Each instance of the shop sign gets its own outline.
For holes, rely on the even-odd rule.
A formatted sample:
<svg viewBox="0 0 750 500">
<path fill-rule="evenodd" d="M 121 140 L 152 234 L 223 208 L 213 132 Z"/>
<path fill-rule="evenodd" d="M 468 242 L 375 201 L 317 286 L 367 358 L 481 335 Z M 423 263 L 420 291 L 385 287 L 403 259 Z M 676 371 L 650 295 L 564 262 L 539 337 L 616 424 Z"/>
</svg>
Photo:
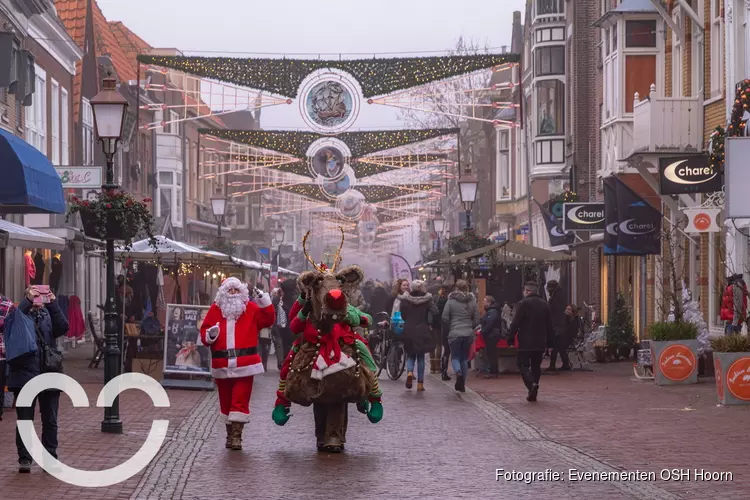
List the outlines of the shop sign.
<svg viewBox="0 0 750 500">
<path fill-rule="evenodd" d="M 54 167 L 60 177 L 64 189 L 99 188 L 102 186 L 102 168 L 93 166 L 81 167 L 75 167 L 66 166 L 62 167 Z"/>
<path fill-rule="evenodd" d="M 686 228 L 686 232 L 691 233 L 707 233 L 718 232 L 720 231 L 720 227 L 718 223 L 718 218 L 721 211 L 720 209 L 699 209 L 685 209 L 684 212 L 688 220 L 688 224 Z"/>
<path fill-rule="evenodd" d="M 680 158 L 660 158 L 660 190 L 662 195 L 675 195 L 691 193 L 707 193 L 721 191 L 723 186 L 723 176 L 717 169 L 710 165 L 707 157 L 703 155 Z"/>
<path fill-rule="evenodd" d="M 606 228 L 605 219 L 605 207 L 603 202 L 592 202 L 590 203 L 565 203 L 563 210 L 563 231 L 602 231 Z"/>
<path fill-rule="evenodd" d="M 750 357 L 743 357 L 732 363 L 727 372 L 726 381 L 727 388 L 732 395 L 736 398 L 743 401 L 750 401 Z"/>
<path fill-rule="evenodd" d="M 670 380 L 677 382 L 688 379 L 696 368 L 697 364 L 695 355 L 689 347 L 681 344 L 671 344 L 661 352 L 658 360 L 661 372 L 664 377 Z"/>
</svg>

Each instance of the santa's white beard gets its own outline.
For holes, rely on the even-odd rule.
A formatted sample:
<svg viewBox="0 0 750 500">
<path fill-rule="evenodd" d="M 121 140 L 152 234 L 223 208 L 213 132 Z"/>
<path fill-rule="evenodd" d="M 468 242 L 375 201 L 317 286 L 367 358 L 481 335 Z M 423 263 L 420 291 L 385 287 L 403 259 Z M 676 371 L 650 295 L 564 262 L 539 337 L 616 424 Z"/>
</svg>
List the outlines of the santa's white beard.
<svg viewBox="0 0 750 500">
<path fill-rule="evenodd" d="M 236 320 L 245 312 L 246 306 L 246 302 L 241 295 L 235 296 L 224 296 L 221 300 L 216 302 L 222 312 L 223 317 L 228 320 Z"/>
</svg>

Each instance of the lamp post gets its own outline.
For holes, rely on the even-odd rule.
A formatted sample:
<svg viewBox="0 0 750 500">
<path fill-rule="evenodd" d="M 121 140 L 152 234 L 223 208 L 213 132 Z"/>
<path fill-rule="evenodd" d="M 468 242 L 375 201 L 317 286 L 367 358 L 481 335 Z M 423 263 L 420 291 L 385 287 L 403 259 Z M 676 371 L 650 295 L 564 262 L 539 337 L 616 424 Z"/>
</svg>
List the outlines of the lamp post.
<svg viewBox="0 0 750 500">
<path fill-rule="evenodd" d="M 473 205 L 476 199 L 478 184 L 477 180 L 469 180 L 467 179 L 458 181 L 459 187 L 460 197 L 466 212 L 466 231 L 470 231 L 471 227 L 470 218 Z"/>
<path fill-rule="evenodd" d="M 436 233 L 438 242 L 438 246 L 437 251 L 441 250 L 441 245 L 442 235 L 444 231 L 445 227 L 445 218 L 439 215 L 439 216 L 433 219 L 433 226 Z"/>
<path fill-rule="evenodd" d="M 102 90 L 90 102 L 93 112 L 96 135 L 101 143 L 106 160 L 106 179 L 102 189 L 106 191 L 119 188 L 114 181 L 114 159 L 118 144 L 121 140 L 128 102 L 118 91 L 116 79 L 108 76 L 102 80 Z M 118 339 L 118 326 L 119 320 L 115 305 L 114 241 L 110 235 L 111 228 L 107 228 L 106 247 L 106 291 L 105 314 L 105 352 L 104 385 L 122 373 L 121 354 Z M 122 434 L 122 424 L 119 414 L 119 398 L 115 398 L 111 406 L 104 409 L 104 419 L 101 424 L 101 432 Z"/>
<path fill-rule="evenodd" d="M 285 231 L 283 227 L 279 226 L 274 230 L 273 238 L 273 242 L 276 244 L 277 248 L 275 253 L 272 257 L 271 268 L 271 277 L 270 281 L 275 284 L 279 283 L 278 282 L 278 275 L 280 254 L 280 250 L 285 238 Z"/>
<path fill-rule="evenodd" d="M 215 196 L 211 198 L 211 204 L 212 212 L 217 222 L 217 245 L 221 245 L 222 243 L 221 229 L 224 222 L 227 204 L 227 197 L 218 192 L 217 192 Z"/>
</svg>

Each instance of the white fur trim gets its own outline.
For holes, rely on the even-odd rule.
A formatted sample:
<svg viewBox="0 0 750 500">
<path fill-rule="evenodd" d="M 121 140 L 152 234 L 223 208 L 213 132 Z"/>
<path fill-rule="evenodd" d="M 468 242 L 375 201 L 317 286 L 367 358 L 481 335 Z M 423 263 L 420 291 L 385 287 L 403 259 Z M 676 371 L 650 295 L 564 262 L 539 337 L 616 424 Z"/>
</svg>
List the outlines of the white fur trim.
<svg viewBox="0 0 750 500">
<path fill-rule="evenodd" d="M 227 336 L 226 340 L 227 350 L 235 348 L 236 342 L 235 334 L 236 326 L 236 321 L 227 319 L 226 322 L 226 332 Z M 228 368 L 237 368 L 237 358 L 229 358 L 228 363 Z"/>
<path fill-rule="evenodd" d="M 322 369 L 320 369 L 321 363 L 325 364 L 325 362 L 319 354 L 314 370 L 311 373 L 311 378 L 318 380 L 320 380 L 326 376 L 333 374 L 352 367 L 356 366 L 356 362 L 349 356 L 342 352 L 339 362 L 329 365 Z"/>
<path fill-rule="evenodd" d="M 269 294 L 265 293 L 263 293 L 260 297 L 255 299 L 255 302 L 258 307 L 263 308 L 267 307 L 272 304 L 272 300 Z"/>
<path fill-rule="evenodd" d="M 249 413 L 247 414 L 240 412 L 233 411 L 229 413 L 228 422 L 233 422 L 246 423 L 250 422 L 250 417 Z"/>
<path fill-rule="evenodd" d="M 212 368 L 212 376 L 216 379 L 240 378 L 257 375 L 264 373 L 264 369 L 262 363 L 258 363 L 256 364 L 241 367 L 227 368 Z"/>
<path fill-rule="evenodd" d="M 229 423 L 228 420 L 228 415 L 221 413 L 220 412 L 219 419 L 222 424 L 226 424 Z"/>
<path fill-rule="evenodd" d="M 220 326 L 218 322 L 214 327 L 210 327 L 206 332 L 206 340 L 209 345 L 214 343 L 218 338 L 220 331 Z M 215 335 L 210 334 L 213 331 Z"/>
</svg>

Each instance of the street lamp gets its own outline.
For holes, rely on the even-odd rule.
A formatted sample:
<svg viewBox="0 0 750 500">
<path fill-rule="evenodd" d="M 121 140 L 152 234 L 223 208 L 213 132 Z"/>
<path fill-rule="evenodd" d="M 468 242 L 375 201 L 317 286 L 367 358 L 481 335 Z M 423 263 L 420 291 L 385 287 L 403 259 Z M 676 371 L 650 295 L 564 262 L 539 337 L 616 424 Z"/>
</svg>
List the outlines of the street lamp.
<svg viewBox="0 0 750 500">
<path fill-rule="evenodd" d="M 220 243 L 221 241 L 221 228 L 224 222 L 224 218 L 226 213 L 227 201 L 227 197 L 223 195 L 217 191 L 216 195 L 210 199 L 211 203 L 212 212 L 217 222 L 217 242 Z"/>
<path fill-rule="evenodd" d="M 440 250 L 441 244 L 442 235 L 444 231 L 445 227 L 445 217 L 439 216 L 433 219 L 433 226 L 437 236 L 438 246 L 438 250 Z"/>
<path fill-rule="evenodd" d="M 273 239 L 277 246 L 277 250 L 273 256 L 271 263 L 271 275 L 269 281 L 273 285 L 278 283 L 278 274 L 281 245 L 283 244 L 285 237 L 285 229 L 281 226 L 276 226 L 278 227 L 274 230 Z"/>
<path fill-rule="evenodd" d="M 459 183 L 460 197 L 466 212 L 466 229 L 467 231 L 471 230 L 470 217 L 473 205 L 476 199 L 478 184 L 477 180 L 461 180 Z"/>
<path fill-rule="evenodd" d="M 128 102 L 117 90 L 117 79 L 108 76 L 102 80 L 102 90 L 90 102 L 93 112 L 96 135 L 101 143 L 106 161 L 106 179 L 102 189 L 106 191 L 119 188 L 114 181 L 114 158 L 117 148 L 117 144 L 121 141 Z M 105 317 L 105 355 L 104 386 L 122 373 L 121 354 L 118 337 L 118 326 L 119 320 L 115 305 L 114 239 L 110 236 L 112 228 L 107 228 L 106 247 L 106 290 Z M 111 406 L 104 408 L 104 419 L 101 424 L 102 432 L 122 434 L 122 422 L 119 415 L 119 398 L 115 398 Z"/>
</svg>

